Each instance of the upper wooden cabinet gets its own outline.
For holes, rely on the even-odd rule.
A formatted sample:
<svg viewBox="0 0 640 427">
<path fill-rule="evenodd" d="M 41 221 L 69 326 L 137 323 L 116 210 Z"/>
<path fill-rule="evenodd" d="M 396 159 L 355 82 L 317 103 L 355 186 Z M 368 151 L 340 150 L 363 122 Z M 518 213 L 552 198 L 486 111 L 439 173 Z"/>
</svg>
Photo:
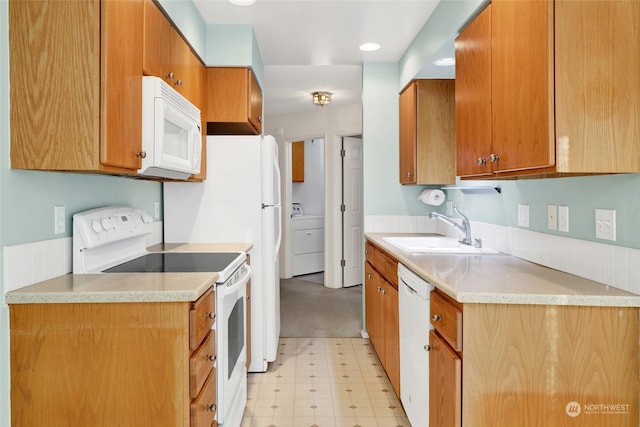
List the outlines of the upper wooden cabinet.
<svg viewBox="0 0 640 427">
<path fill-rule="evenodd" d="M 292 143 L 292 182 L 304 182 L 305 174 L 304 147 L 304 141 L 296 141 Z"/>
<path fill-rule="evenodd" d="M 93 0 L 79 1 L 11 0 L 9 4 L 11 160 L 11 168 L 26 169 L 80 171 L 135 174 L 142 164 L 138 155 L 141 150 L 142 76 L 143 1 L 103 1 Z"/>
<path fill-rule="evenodd" d="M 399 103 L 400 125 L 400 174 L 399 179 L 401 184 L 446 184 L 455 183 L 455 80 L 413 80 L 401 93 Z"/>
<path fill-rule="evenodd" d="M 455 102 L 456 142 L 456 162 L 457 176 L 469 176 L 492 175 L 491 163 L 487 162 L 487 153 L 492 153 L 491 114 L 491 3 L 465 28 L 455 40 L 456 87 Z"/>
<path fill-rule="evenodd" d="M 457 90 L 456 97 L 458 174 L 463 177 L 488 177 L 495 178 L 526 175 L 548 175 L 640 172 L 640 150 L 638 124 L 640 105 L 640 53 L 637 48 L 640 38 L 635 30 L 640 19 L 640 4 L 636 2 L 616 2 L 533 1 L 495 0 L 461 33 L 456 44 L 456 62 Z M 490 145 L 487 141 L 488 126 L 491 133 Z M 489 110 L 491 121 L 486 121 Z"/>
<path fill-rule="evenodd" d="M 152 0 L 145 0 L 144 13 L 144 34 L 143 71 L 145 75 L 161 77 L 175 89 L 204 112 L 203 92 L 204 84 L 204 66 L 188 44 L 171 24 L 164 14 Z"/>
<path fill-rule="evenodd" d="M 231 135 L 250 134 L 258 135 L 262 133 L 262 93 L 255 76 L 251 69 L 244 67 L 212 67 L 206 69 L 206 78 L 207 134 L 214 134 Z"/>
</svg>

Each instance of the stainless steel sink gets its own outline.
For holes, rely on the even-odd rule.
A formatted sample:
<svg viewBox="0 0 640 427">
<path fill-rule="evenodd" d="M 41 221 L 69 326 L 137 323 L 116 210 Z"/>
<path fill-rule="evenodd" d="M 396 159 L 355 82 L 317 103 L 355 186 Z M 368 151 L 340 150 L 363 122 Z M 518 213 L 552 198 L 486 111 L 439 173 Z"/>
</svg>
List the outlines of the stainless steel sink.
<svg viewBox="0 0 640 427">
<path fill-rule="evenodd" d="M 401 236 L 396 237 L 384 237 L 383 240 L 392 245 L 405 252 L 414 253 L 431 253 L 454 254 L 498 254 L 499 252 L 495 250 L 486 248 L 479 248 L 464 244 L 454 238 L 439 236 Z"/>
</svg>

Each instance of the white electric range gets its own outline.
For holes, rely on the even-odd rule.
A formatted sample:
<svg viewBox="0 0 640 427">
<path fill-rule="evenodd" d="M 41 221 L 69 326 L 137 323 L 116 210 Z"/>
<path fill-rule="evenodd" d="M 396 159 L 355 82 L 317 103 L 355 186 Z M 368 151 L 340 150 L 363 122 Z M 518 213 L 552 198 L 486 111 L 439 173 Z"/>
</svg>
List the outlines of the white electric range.
<svg viewBox="0 0 640 427">
<path fill-rule="evenodd" d="M 247 399 L 246 370 L 247 351 L 246 346 L 246 286 L 251 277 L 251 268 L 246 262 L 246 252 L 148 252 L 144 241 L 151 232 L 152 217 L 143 210 L 120 206 L 108 206 L 74 214 L 73 219 L 73 274 L 147 273 L 202 272 L 218 273 L 216 284 L 216 319 L 215 323 L 217 356 L 215 363 L 217 372 L 217 404 L 216 419 L 219 425 L 227 427 L 236 427 L 240 425 Z"/>
</svg>

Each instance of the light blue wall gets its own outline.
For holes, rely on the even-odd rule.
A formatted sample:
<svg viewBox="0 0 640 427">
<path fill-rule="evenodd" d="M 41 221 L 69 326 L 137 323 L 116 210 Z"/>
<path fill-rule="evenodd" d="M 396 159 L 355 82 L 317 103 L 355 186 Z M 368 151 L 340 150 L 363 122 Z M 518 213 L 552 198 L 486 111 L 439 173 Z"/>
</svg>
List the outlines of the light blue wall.
<svg viewBox="0 0 640 427">
<path fill-rule="evenodd" d="M 398 63 L 363 63 L 363 181 L 364 215 L 424 215 L 424 206 L 416 200 L 422 187 L 399 185 L 399 140 Z"/>
<path fill-rule="evenodd" d="M 446 45 L 451 45 L 451 41 L 471 16 L 475 15 L 476 11 L 481 8 L 488 0 L 442 0 L 435 9 L 421 30 L 404 53 L 399 62 L 399 89 L 403 87 L 420 73 L 425 65 L 431 67 L 431 62 L 438 57 L 442 47 Z M 433 74 L 432 78 L 438 77 Z M 432 68 L 437 69 L 434 65 Z"/>
<path fill-rule="evenodd" d="M 199 11 L 192 0 L 158 0 L 162 7 L 176 25 L 187 39 L 193 48 L 199 55 L 204 60 L 206 53 L 206 24 Z"/>
<path fill-rule="evenodd" d="M 525 179 L 509 181 L 462 181 L 459 185 L 501 185 L 502 194 L 464 194 L 459 190 L 448 191 L 452 199 L 470 219 L 504 226 L 517 227 L 517 204 L 530 205 L 530 230 L 591 241 L 596 241 L 640 249 L 640 175 L 636 174 L 614 175 L 541 179 Z M 595 238 L 595 208 L 616 209 L 617 242 L 606 241 Z M 549 204 L 569 206 L 569 233 L 547 230 L 547 208 Z M 439 210 L 444 213 L 444 205 Z"/>
<path fill-rule="evenodd" d="M 207 47 L 205 61 L 206 65 L 211 66 L 248 66 L 252 68 L 259 83 L 262 85 L 264 73 L 264 67 L 259 49 L 252 26 L 243 24 L 209 24 L 206 31 Z"/>
</svg>

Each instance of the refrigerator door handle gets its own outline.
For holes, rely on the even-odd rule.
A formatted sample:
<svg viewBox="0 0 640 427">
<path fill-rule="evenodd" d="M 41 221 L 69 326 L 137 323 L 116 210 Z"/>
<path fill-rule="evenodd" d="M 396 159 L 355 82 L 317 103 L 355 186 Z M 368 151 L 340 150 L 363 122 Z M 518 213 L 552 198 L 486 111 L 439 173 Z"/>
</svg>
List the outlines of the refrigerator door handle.
<svg viewBox="0 0 640 427">
<path fill-rule="evenodd" d="M 279 166 L 278 158 L 276 154 L 274 154 L 273 159 L 275 172 L 276 174 L 276 194 L 275 203 L 277 204 L 281 204 L 281 174 Z"/>
<path fill-rule="evenodd" d="M 278 257 L 278 253 L 280 248 L 282 236 L 282 208 L 281 206 L 277 206 L 276 208 L 278 212 L 278 225 L 279 223 L 278 231 L 278 235 L 276 241 L 274 254 L 276 260 Z"/>
</svg>

